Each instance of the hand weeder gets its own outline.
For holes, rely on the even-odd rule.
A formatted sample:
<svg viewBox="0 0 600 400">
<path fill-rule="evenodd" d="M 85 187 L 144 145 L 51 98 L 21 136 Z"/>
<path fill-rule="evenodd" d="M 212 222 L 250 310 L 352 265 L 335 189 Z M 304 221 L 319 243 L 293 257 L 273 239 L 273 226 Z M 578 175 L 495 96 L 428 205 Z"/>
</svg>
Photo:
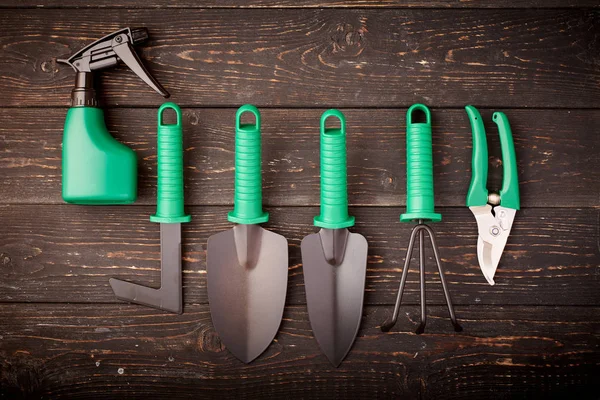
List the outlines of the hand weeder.
<svg viewBox="0 0 600 400">
<path fill-rule="evenodd" d="M 150 217 L 151 222 L 160 223 L 161 257 L 161 287 L 156 289 L 112 278 L 109 281 L 115 294 L 119 299 L 152 307 L 176 313 L 182 313 L 181 240 L 181 223 L 189 222 L 192 218 L 184 213 L 183 158 L 183 151 L 181 117 L 181 110 L 176 104 L 169 102 L 162 105 L 158 111 L 158 175 L 157 208 L 156 214 Z M 167 109 L 173 109 L 177 116 L 177 122 L 173 124 L 163 125 L 163 112 Z"/>
</svg>

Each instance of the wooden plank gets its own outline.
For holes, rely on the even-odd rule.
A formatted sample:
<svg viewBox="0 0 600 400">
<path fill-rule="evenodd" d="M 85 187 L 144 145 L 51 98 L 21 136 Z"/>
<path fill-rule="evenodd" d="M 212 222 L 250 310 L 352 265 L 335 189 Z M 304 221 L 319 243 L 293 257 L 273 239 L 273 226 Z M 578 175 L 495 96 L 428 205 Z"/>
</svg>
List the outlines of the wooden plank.
<svg viewBox="0 0 600 400">
<path fill-rule="evenodd" d="M 600 158 L 595 156 L 600 150 L 600 136 L 596 134 L 600 121 L 600 110 L 505 110 L 511 122 L 517 152 L 522 207 L 596 207 L 600 196 Z M 0 180 L 0 203 L 61 204 L 61 143 L 65 109 L 5 109 L 0 112 Z M 345 109 L 348 129 L 349 201 L 353 205 L 403 206 L 406 201 L 405 109 L 376 109 L 371 110 Z M 323 109 L 263 109 L 263 160 L 264 202 L 270 206 L 317 206 L 319 202 L 319 153 L 318 122 Z M 186 153 L 186 203 L 194 205 L 231 205 L 233 200 L 234 174 L 234 109 L 184 109 L 183 121 Z M 442 206 L 463 206 L 470 181 L 471 169 L 471 129 L 465 112 L 461 109 L 433 109 L 433 119 L 436 204 Z M 139 156 L 139 204 L 154 204 L 156 197 L 156 111 L 152 109 L 109 109 L 106 122 L 116 138 L 135 149 Z M 500 188 L 503 174 L 497 130 L 491 119 L 492 110 L 481 109 L 488 131 L 490 162 L 489 189 Z"/>
<path fill-rule="evenodd" d="M 486 0 L 437 0 L 433 1 L 419 0 L 408 1 L 400 0 L 356 0 L 350 1 L 328 0 L 254 0 L 250 1 L 232 0 L 204 0 L 200 1 L 186 0 L 180 0 L 176 2 L 165 0 L 144 1 L 140 0 L 122 0 L 117 3 L 109 0 L 98 0 L 91 3 L 86 3 L 75 0 L 21 0 L 17 3 L 9 0 L 0 0 L 0 8 L 92 8 L 123 8 L 127 9 L 136 8 L 368 8 L 514 8 L 518 9 L 537 8 L 569 8 L 600 7 L 596 0 L 580 0 L 565 2 L 561 0 L 534 0 L 522 1 L 506 0 L 502 1 Z"/>
<path fill-rule="evenodd" d="M 0 276 L 0 302 L 117 302 L 108 283 L 109 277 L 116 277 L 155 287 L 160 285 L 159 226 L 149 222 L 148 216 L 155 212 L 153 207 L 15 206 L 0 206 L 0 262 L 4 272 Z M 468 209 L 464 208 L 441 208 L 445 221 L 434 225 L 453 298 L 456 304 L 533 305 L 599 305 L 600 301 L 596 278 L 600 263 L 598 223 L 599 209 L 524 209 L 517 214 L 514 227 L 496 275 L 496 286 L 489 286 L 480 271 L 476 255 L 477 234 L 475 221 Z M 398 222 L 402 208 L 357 207 L 350 210 L 358 221 L 353 230 L 364 235 L 370 243 L 365 298 L 366 304 L 394 304 L 412 225 Z M 206 303 L 206 242 L 210 235 L 230 228 L 226 215 L 229 207 L 187 207 L 193 217 L 191 223 L 183 225 L 184 297 L 186 304 Z M 285 236 L 289 242 L 290 261 L 287 302 L 291 304 L 305 304 L 305 297 L 299 241 L 314 230 L 312 219 L 319 209 L 311 207 L 289 208 L 269 208 L 271 218 L 267 227 Z M 427 296 L 430 304 L 444 304 L 443 293 L 431 254 L 427 249 Z M 413 259 L 404 299 L 406 304 L 419 304 L 418 261 Z"/>
<path fill-rule="evenodd" d="M 80 9 L 18 10 L 6 9 L 0 15 L 3 34 L 0 43 L 0 92 L 0 105 L 13 107 L 67 105 L 75 74 L 69 67 L 56 65 L 57 58 L 67 57 L 91 42 L 120 27 L 141 25 L 149 28 L 153 40 L 140 50 L 140 54 L 155 75 L 172 93 L 172 99 L 182 105 L 208 105 L 231 106 L 252 102 L 262 106 L 395 107 L 421 102 L 442 106 L 461 107 L 468 103 L 493 107 L 553 107 L 600 108 L 600 67 L 597 61 L 600 45 L 597 36 L 600 15 L 594 10 L 422 10 L 322 9 L 300 10 L 148 10 Z M 113 105 L 159 105 L 161 98 L 130 72 L 123 69 L 105 73 L 101 90 L 103 103 Z"/>
<path fill-rule="evenodd" d="M 311 331 L 305 307 L 287 307 L 277 338 L 263 355 L 250 365 L 240 363 L 224 348 L 212 326 L 207 305 L 188 307 L 183 315 L 174 315 L 128 305 L 8 304 L 0 307 L 0 364 L 2 393 L 7 397 L 64 398 L 182 398 L 336 398 L 366 399 L 371 398 L 497 398 L 512 397 L 545 398 L 588 393 L 594 387 L 599 363 L 599 307 L 507 307 L 485 306 L 459 307 L 464 333 L 452 333 L 445 309 L 432 306 L 426 333 L 418 336 L 413 333 L 418 321 L 418 308 L 410 306 L 393 332 L 385 334 L 378 329 L 391 308 L 367 307 L 357 339 L 351 352 L 338 369 L 332 367 L 320 351 Z"/>
</svg>

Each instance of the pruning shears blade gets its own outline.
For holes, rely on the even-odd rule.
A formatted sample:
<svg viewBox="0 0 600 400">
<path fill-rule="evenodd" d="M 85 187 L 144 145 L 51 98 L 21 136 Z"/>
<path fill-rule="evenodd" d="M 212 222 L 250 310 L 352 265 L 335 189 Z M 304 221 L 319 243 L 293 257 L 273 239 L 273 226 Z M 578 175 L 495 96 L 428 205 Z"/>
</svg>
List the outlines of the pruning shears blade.
<svg viewBox="0 0 600 400">
<path fill-rule="evenodd" d="M 494 207 L 488 204 L 484 206 L 475 206 L 469 207 L 476 219 L 478 228 L 478 237 L 477 252 L 479 264 L 483 274 L 490 285 L 496 284 L 493 279 L 504 249 L 508 239 L 517 210 L 505 207 L 498 206 Z"/>
<path fill-rule="evenodd" d="M 495 274 L 497 268 L 497 264 L 494 264 L 492 258 L 492 252 L 493 246 L 490 242 L 485 242 L 479 235 L 478 239 L 477 248 L 478 263 L 479 261 L 480 268 L 485 278 L 490 285 L 496 285 L 493 278 Z"/>
</svg>

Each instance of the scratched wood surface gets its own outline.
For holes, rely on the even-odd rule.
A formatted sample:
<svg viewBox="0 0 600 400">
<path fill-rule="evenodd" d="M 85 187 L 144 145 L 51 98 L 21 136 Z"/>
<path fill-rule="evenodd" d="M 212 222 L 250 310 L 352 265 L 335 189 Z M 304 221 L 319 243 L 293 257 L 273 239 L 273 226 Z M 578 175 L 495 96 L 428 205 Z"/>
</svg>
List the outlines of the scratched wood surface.
<svg viewBox="0 0 600 400">
<path fill-rule="evenodd" d="M 87 2 L 46 0 L 0 1 L 0 294 L 0 395 L 4 398 L 163 398 L 426 398 L 596 398 L 600 368 L 600 156 L 600 4 L 596 1 L 432 1 L 240 0 Z M 184 315 L 173 315 L 115 300 L 107 281 L 111 276 L 157 287 L 159 283 L 159 231 L 147 218 L 154 212 L 156 171 L 155 112 L 162 99 L 123 66 L 100 74 L 97 84 L 111 134 L 138 152 L 140 177 L 138 202 L 132 206 L 86 207 L 63 204 L 60 195 L 62 129 L 74 72 L 56 62 L 107 33 L 124 26 L 147 26 L 152 39 L 137 52 L 184 110 L 186 207 L 194 219 L 183 227 Z M 206 291 L 206 238 L 231 226 L 225 218 L 233 199 L 233 118 L 236 108 L 247 101 L 262 107 L 264 201 L 272 216 L 266 227 L 287 237 L 290 245 L 289 283 L 284 316 L 278 336 L 265 353 L 250 365 L 241 364 L 223 347 L 211 323 Z M 329 107 L 342 108 L 348 120 L 349 198 L 357 223 L 353 229 L 365 235 L 370 243 L 363 320 L 354 348 L 338 369 L 331 367 L 314 340 L 308 319 L 299 246 L 302 237 L 315 231 L 310 221 L 318 211 L 318 118 Z M 413 334 L 419 320 L 418 273 L 411 269 L 398 325 L 385 335 L 379 327 L 392 311 L 411 226 L 397 221 L 405 206 L 405 107 L 423 101 L 432 107 L 437 208 L 445 218 L 434 226 L 463 333 L 453 333 L 428 248 L 427 289 L 429 316 L 426 334 Z M 463 107 L 472 103 L 482 111 L 488 133 L 491 189 L 501 186 L 502 162 L 492 111 L 505 110 L 511 122 L 517 153 L 522 204 L 493 286 L 487 286 L 476 262 L 476 224 L 464 202 L 470 178 L 471 132 Z"/>
<path fill-rule="evenodd" d="M 96 38 L 124 26 L 148 26 L 153 39 L 139 51 L 157 78 L 173 93 L 172 100 L 181 105 L 237 106 L 241 103 L 252 102 L 260 106 L 398 107 L 423 102 L 436 106 L 463 107 L 467 101 L 478 106 L 503 107 L 570 107 L 595 108 L 600 105 L 600 81 L 598 67 L 600 13 L 596 9 L 458 10 L 420 9 L 403 10 L 343 9 L 208 10 L 132 9 L 125 13 L 121 10 L 20 10 L 8 9 L 0 12 L 0 24 L 3 30 L 0 46 L 3 61 L 0 65 L 0 106 L 67 106 L 74 76 L 69 66 L 59 66 L 55 60 L 70 56 Z M 121 70 L 103 74 L 103 103 L 111 105 L 159 105 L 162 99 L 131 73 Z"/>
<path fill-rule="evenodd" d="M 600 8 L 598 2 L 594 0 L 573 0 L 566 2 L 562 0 L 530 0 L 526 2 L 514 0 L 417 0 L 410 1 L 400 0 L 356 0 L 350 1 L 328 0 L 205 0 L 198 1 L 190 0 L 179 0 L 175 2 L 167 0 L 154 0 L 150 1 L 138 0 L 122 0 L 118 2 L 107 0 L 99 0 L 87 3 L 76 0 L 19 0 L 19 8 L 126 8 L 184 8 L 188 9 L 199 8 L 367 8 L 493 8 L 520 9 L 543 8 Z M 14 8 L 14 1 L 8 0 L 0 0 L 0 7 L 7 8 Z"/>
</svg>

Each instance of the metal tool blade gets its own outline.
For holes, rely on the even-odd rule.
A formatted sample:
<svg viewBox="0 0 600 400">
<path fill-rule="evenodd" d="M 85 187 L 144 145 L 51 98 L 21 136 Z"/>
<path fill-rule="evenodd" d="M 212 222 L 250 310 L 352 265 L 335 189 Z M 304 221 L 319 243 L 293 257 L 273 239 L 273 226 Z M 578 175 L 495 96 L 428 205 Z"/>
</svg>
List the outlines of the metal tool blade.
<svg viewBox="0 0 600 400">
<path fill-rule="evenodd" d="M 494 276 L 510 233 L 517 210 L 499 206 L 493 208 L 490 204 L 483 206 L 474 206 L 470 208 L 476 219 L 478 227 L 478 237 L 477 252 L 479 264 L 483 274 L 490 285 L 494 285 Z M 492 215 L 492 208 L 494 213 Z"/>
<path fill-rule="evenodd" d="M 483 240 L 480 235 L 478 236 L 477 251 L 478 260 L 480 268 L 485 278 L 490 285 L 495 285 L 494 277 L 497 267 L 497 263 L 495 266 L 492 260 L 492 244 Z"/>
<path fill-rule="evenodd" d="M 288 244 L 284 237 L 264 229 L 258 225 L 236 225 L 233 229 L 211 236 L 208 241 L 207 252 L 207 276 L 208 294 L 213 324 L 221 339 L 230 352 L 243 362 L 248 363 L 260 355 L 269 345 L 275 337 L 282 319 L 286 296 L 288 273 Z"/>
<path fill-rule="evenodd" d="M 361 322 L 366 274 L 368 243 L 362 235 L 350 232 L 346 229 L 321 229 L 320 232 L 306 236 L 301 243 L 301 247 L 306 294 L 309 317 L 315 337 L 321 349 L 333 365 L 337 367 L 349 352 L 357 334 Z"/>
<path fill-rule="evenodd" d="M 144 305 L 168 311 L 178 313 L 182 313 L 182 289 L 181 256 L 181 223 L 170 223 L 172 224 L 160 223 L 160 230 L 161 252 L 161 287 L 157 289 L 144 286 L 134 283 L 111 278 L 109 282 L 117 298 L 130 302 Z"/>
</svg>

